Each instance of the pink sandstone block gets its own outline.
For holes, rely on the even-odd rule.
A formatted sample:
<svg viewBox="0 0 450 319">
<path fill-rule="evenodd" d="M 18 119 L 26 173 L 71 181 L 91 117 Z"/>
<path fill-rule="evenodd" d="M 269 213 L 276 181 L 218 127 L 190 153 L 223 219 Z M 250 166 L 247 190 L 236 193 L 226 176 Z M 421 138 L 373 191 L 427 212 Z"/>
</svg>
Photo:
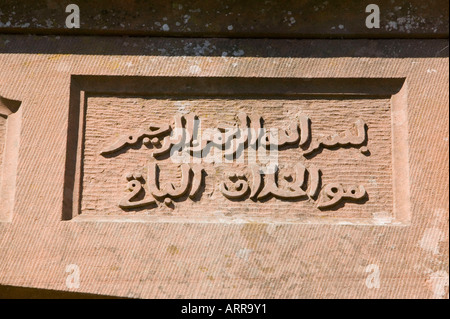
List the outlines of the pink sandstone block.
<svg viewBox="0 0 450 319">
<path fill-rule="evenodd" d="M 93 37 L 1 35 L 0 60 L 0 284 L 63 291 L 137 298 L 448 298 L 448 91 L 448 58 L 435 53 L 449 44 L 444 40 L 339 40 L 339 48 L 334 40 L 226 39 L 184 39 Z M 189 152 L 189 163 L 175 163 L 163 148 L 176 145 L 170 132 L 182 127 L 191 133 L 194 116 L 200 118 L 202 130 L 255 127 L 279 129 L 277 175 L 255 173 L 249 160 L 251 137 L 243 144 L 245 161 L 195 161 Z M 212 46 L 208 56 L 197 54 L 189 48 Z"/>
</svg>

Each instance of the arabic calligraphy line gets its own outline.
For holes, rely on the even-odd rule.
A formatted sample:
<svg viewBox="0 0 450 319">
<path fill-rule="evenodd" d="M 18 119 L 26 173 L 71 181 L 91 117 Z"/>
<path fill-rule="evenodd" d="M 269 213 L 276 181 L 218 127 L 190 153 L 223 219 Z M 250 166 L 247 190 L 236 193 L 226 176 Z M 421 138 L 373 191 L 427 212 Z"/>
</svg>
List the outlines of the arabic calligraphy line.
<svg viewBox="0 0 450 319">
<path fill-rule="evenodd" d="M 132 176 L 126 178 L 130 180 L 127 185 L 128 190 L 132 192 L 126 195 L 120 202 L 119 206 L 122 208 L 135 208 L 154 204 L 158 201 L 162 201 L 167 205 L 171 204 L 167 199 L 175 199 L 186 196 L 194 200 L 199 193 L 204 179 L 204 169 L 196 164 L 192 167 L 188 164 L 181 164 L 181 177 L 180 186 L 176 186 L 172 183 L 161 183 L 159 177 L 159 166 L 155 163 L 150 163 L 148 167 L 148 173 L 147 182 L 145 183 L 146 187 L 142 184 L 143 179 L 142 175 L 138 174 L 130 175 Z M 146 198 L 138 201 L 134 201 L 141 191 L 145 191 Z"/>
<path fill-rule="evenodd" d="M 191 156 L 204 157 L 212 147 L 225 151 L 225 156 L 234 156 L 238 152 L 250 146 L 256 148 L 258 144 L 267 149 L 276 148 L 281 148 L 292 145 L 304 146 L 310 139 L 310 121 L 309 117 L 301 113 L 297 115 L 295 120 L 291 121 L 286 129 L 274 130 L 265 130 L 262 125 L 262 117 L 257 113 L 248 114 L 240 112 L 236 115 L 237 123 L 232 127 L 227 127 L 223 125 L 203 136 L 197 137 L 201 122 L 195 114 L 191 113 L 185 115 L 177 114 L 171 124 L 158 126 L 151 125 L 148 129 L 138 130 L 120 137 L 110 145 L 102 149 L 100 154 L 104 156 L 110 155 L 126 147 L 133 146 L 140 142 L 149 147 L 153 147 L 152 156 L 156 158 L 168 154 L 175 146 L 175 151 L 180 151 L 184 148 Z"/>
</svg>

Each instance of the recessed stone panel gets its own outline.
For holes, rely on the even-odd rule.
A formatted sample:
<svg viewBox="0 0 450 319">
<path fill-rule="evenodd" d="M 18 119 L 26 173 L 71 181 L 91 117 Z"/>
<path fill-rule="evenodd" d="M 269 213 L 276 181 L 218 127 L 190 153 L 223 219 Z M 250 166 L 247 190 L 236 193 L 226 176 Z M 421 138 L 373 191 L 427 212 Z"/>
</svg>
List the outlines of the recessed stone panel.
<svg viewBox="0 0 450 319">
<path fill-rule="evenodd" d="M 394 171 L 393 155 L 394 143 L 399 151 L 407 146 L 400 133 L 404 128 L 393 127 L 393 115 L 403 111 L 406 105 L 399 98 L 403 83 L 403 79 L 256 79 L 236 78 L 223 79 L 113 78 L 82 77 L 74 79 L 80 88 L 73 95 L 80 94 L 79 105 L 72 106 L 80 110 L 78 133 L 77 173 L 74 183 L 75 195 L 71 214 L 66 210 L 63 217 L 93 220 L 129 220 L 183 222 L 225 222 L 262 221 L 280 223 L 339 223 L 386 224 L 407 222 L 409 214 L 407 208 L 394 204 L 394 197 L 401 201 L 408 191 L 405 185 L 400 195 L 394 186 L 397 172 L 408 168 L 404 165 Z M 181 162 L 170 155 L 170 134 L 176 127 L 187 128 L 194 117 L 200 122 L 198 137 L 205 139 L 208 130 L 220 128 L 224 133 L 226 129 L 249 127 L 278 131 L 279 140 L 276 156 L 264 165 L 259 149 L 252 150 L 248 144 L 242 144 L 242 155 L 227 158 L 227 146 L 212 148 L 196 155 L 192 152 Z M 261 170 L 273 163 L 277 168 L 272 172 Z M 164 128 L 168 131 L 155 135 L 150 131 Z M 120 85 L 123 93 L 109 92 Z M 292 140 L 283 144 L 280 140 L 284 137 Z M 169 150 L 163 154 L 167 143 Z"/>
</svg>

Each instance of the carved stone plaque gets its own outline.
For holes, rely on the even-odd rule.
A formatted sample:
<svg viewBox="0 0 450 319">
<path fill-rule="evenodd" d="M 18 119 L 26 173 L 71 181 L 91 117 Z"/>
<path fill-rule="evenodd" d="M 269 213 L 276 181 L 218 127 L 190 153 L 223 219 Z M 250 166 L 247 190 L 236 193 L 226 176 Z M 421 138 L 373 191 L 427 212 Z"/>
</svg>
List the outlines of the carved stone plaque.
<svg viewBox="0 0 450 319">
<path fill-rule="evenodd" d="M 407 123 L 393 124 L 405 110 L 403 80 L 399 79 L 227 79 L 114 78 L 74 77 L 73 96 L 81 95 L 72 107 L 80 110 L 76 175 L 74 179 L 75 200 L 65 208 L 63 219 L 104 220 L 113 219 L 151 221 L 220 222 L 264 221 L 281 223 L 306 222 L 384 224 L 408 222 L 408 184 L 395 182 L 403 174 L 407 174 L 407 163 L 394 158 L 406 150 L 405 131 Z M 192 138 L 182 142 L 174 136 L 177 129 L 186 131 Z M 262 130 L 260 135 L 246 136 L 244 129 Z M 261 149 L 251 147 L 253 138 L 265 147 Z M 124 93 L 116 93 L 119 86 Z M 218 143 L 217 139 L 229 142 Z M 275 147 L 272 154 L 270 144 Z"/>
</svg>

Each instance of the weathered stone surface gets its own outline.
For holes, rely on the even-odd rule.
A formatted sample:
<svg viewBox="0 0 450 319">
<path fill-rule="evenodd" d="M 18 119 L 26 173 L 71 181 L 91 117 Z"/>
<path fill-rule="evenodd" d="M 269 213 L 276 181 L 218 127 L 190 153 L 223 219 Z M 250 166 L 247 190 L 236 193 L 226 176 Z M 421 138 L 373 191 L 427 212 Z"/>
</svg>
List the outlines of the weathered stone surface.
<svg viewBox="0 0 450 319">
<path fill-rule="evenodd" d="M 178 297 L 367 298 L 448 298 L 448 40 L 339 40 L 328 40 L 164 39 L 111 37 L 107 41 L 93 37 L 54 37 L 5 35 L 0 38 L 0 95 L 21 102 L 18 113 L 21 118 L 14 202 L 11 218 L 0 221 L 0 284 L 130 297 Z M 123 210 L 117 205 L 127 193 L 125 174 L 148 166 L 153 148 L 139 144 L 105 158 L 100 152 L 120 135 L 148 126 L 168 123 L 177 114 L 189 114 L 196 113 L 208 127 L 235 123 L 239 110 L 251 115 L 258 111 L 267 127 L 287 125 L 300 110 L 310 117 L 312 137 L 346 131 L 360 117 L 367 126 L 367 143 L 354 146 L 328 148 L 308 159 L 297 146 L 280 151 L 280 163 L 289 169 L 297 161 L 321 167 L 323 183 L 363 184 L 369 196 L 364 202 L 348 202 L 330 211 L 317 209 L 314 199 L 287 201 L 275 197 L 265 201 L 229 200 L 217 191 L 221 176 L 208 164 L 205 189 L 200 200 L 174 200 L 174 208 L 170 208 L 162 201 L 152 208 L 142 207 L 137 210 Z M 179 187 L 180 169 L 167 160 L 157 160 L 161 163 L 161 178 Z M 66 267 L 73 264 L 80 268 L 80 288 L 68 288 Z M 374 267 L 380 271 L 380 288 L 371 288 L 366 283 Z M 232 53 L 221 57 L 223 48 Z"/>
<path fill-rule="evenodd" d="M 80 0 L 76 2 L 80 9 L 80 29 L 68 29 L 65 24 L 68 13 L 64 12 L 69 3 L 52 0 L 21 1 L 3 0 L 0 10 L 0 29 L 3 33 L 70 34 L 173 36 L 218 37 L 266 37 L 285 38 L 289 37 L 334 38 L 375 38 L 448 37 L 449 14 L 447 1 L 443 0 L 426 2 L 418 0 L 381 0 L 375 1 L 380 9 L 380 28 L 369 29 L 365 25 L 366 17 L 370 14 L 365 12 L 367 5 L 374 2 L 352 1 L 261 1 L 257 0 L 247 1 L 222 0 L 206 1 L 191 0 L 161 1 L 132 0 L 122 1 L 96 1 Z"/>
</svg>

